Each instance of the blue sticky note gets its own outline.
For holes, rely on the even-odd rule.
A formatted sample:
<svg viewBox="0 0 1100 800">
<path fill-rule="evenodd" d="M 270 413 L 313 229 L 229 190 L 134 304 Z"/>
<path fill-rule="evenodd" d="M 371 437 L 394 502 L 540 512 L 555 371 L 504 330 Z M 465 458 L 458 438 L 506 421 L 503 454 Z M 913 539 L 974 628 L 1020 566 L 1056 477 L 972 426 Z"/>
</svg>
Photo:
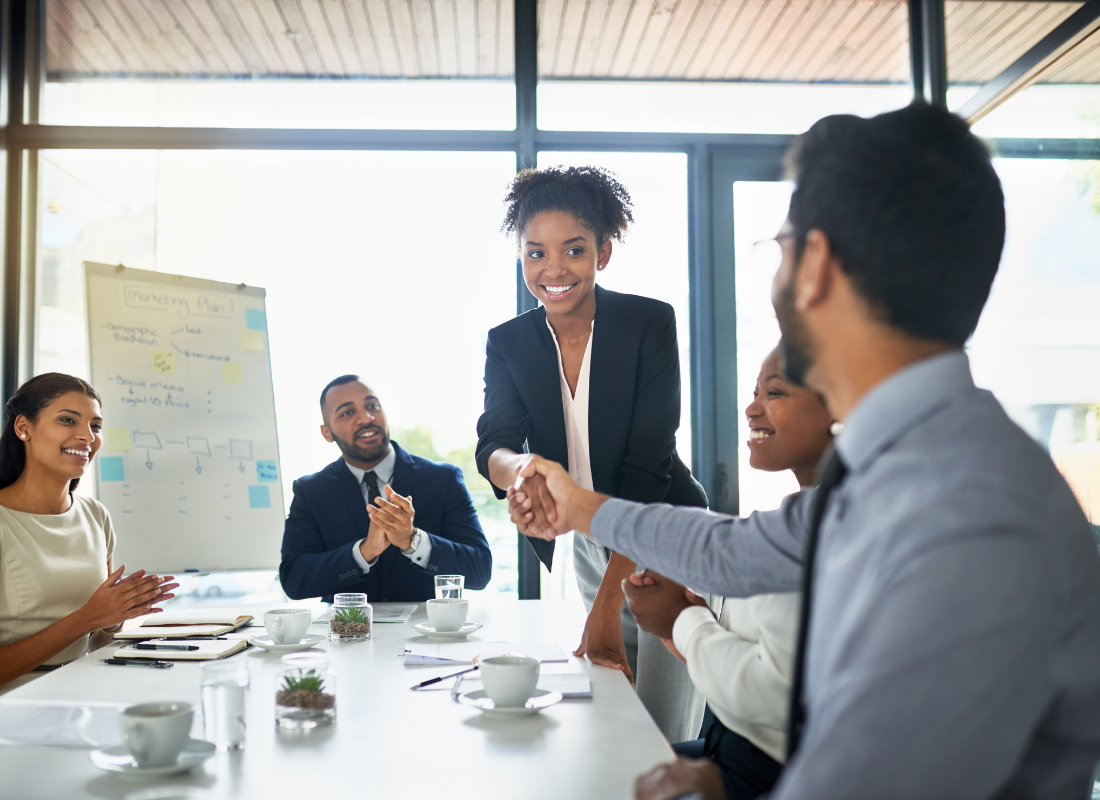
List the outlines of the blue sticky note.
<svg viewBox="0 0 1100 800">
<path fill-rule="evenodd" d="M 123 457 L 100 457 L 100 479 L 105 482 L 110 481 L 114 481 L 121 482 L 125 480 Z"/>
<path fill-rule="evenodd" d="M 260 461 L 256 461 L 257 477 L 257 481 L 261 483 L 268 482 L 277 482 L 278 480 L 276 461 Z"/>
<path fill-rule="evenodd" d="M 265 310 L 259 309 L 246 309 L 246 329 L 261 331 L 267 331 L 267 327 L 266 314 Z"/>
<path fill-rule="evenodd" d="M 270 508 L 270 498 L 269 487 L 265 486 L 248 486 L 250 508 Z"/>
</svg>

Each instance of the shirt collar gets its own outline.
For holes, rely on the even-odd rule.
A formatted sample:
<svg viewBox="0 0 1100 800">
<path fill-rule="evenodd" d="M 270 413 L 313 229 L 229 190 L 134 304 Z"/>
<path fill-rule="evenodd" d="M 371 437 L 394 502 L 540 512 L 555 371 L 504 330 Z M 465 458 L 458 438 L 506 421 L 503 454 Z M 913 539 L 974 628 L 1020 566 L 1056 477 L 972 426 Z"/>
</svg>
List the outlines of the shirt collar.
<svg viewBox="0 0 1100 800">
<path fill-rule="evenodd" d="M 850 470 L 856 473 L 867 467 L 875 458 L 915 425 L 948 402 L 974 388 L 967 355 L 961 350 L 954 350 L 924 359 L 893 374 L 871 389 L 848 415 L 843 429 L 836 439 L 836 449 Z"/>
<path fill-rule="evenodd" d="M 387 454 L 372 470 L 375 474 L 380 484 L 391 484 L 396 461 L 396 453 L 392 444 L 390 444 Z M 364 476 L 367 471 L 352 465 L 345 458 L 344 462 L 355 478 L 357 483 L 361 484 Z"/>
</svg>

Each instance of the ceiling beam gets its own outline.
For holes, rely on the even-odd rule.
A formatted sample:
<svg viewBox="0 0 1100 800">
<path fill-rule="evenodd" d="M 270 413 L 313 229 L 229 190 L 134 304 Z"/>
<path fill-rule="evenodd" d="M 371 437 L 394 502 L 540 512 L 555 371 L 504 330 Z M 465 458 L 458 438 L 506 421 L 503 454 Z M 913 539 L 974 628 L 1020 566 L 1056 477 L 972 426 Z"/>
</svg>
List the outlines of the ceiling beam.
<svg viewBox="0 0 1100 800">
<path fill-rule="evenodd" d="M 1028 87 L 1056 69 L 1061 61 L 1081 42 L 1100 28 L 1100 0 L 1088 0 L 1080 8 L 1000 74 L 982 86 L 974 96 L 958 109 L 957 113 L 973 124 L 1018 92 Z"/>
</svg>

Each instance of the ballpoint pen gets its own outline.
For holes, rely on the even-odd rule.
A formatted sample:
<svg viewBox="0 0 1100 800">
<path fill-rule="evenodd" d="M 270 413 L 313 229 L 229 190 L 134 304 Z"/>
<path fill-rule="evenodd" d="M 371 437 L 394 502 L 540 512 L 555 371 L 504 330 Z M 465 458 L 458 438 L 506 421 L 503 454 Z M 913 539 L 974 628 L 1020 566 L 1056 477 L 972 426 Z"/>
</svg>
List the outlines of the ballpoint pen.
<svg viewBox="0 0 1100 800">
<path fill-rule="evenodd" d="M 193 636 L 169 637 L 164 637 L 154 640 L 158 642 L 185 641 L 214 640 L 225 641 L 227 637 L 206 636 L 200 635 L 195 635 Z"/>
<path fill-rule="evenodd" d="M 172 662 L 147 659 L 108 658 L 106 659 L 100 659 L 101 662 L 109 665 L 126 666 L 137 666 L 157 668 L 171 668 L 175 665 Z"/>
<path fill-rule="evenodd" d="M 415 690 L 452 678 L 464 675 L 478 669 L 476 665 L 468 669 L 456 673 L 427 680 L 410 687 L 410 689 Z"/>
<path fill-rule="evenodd" d="M 132 645 L 133 649 L 140 650 L 173 651 L 196 651 L 200 649 L 197 645 L 171 645 L 155 644 L 139 643 Z"/>
</svg>

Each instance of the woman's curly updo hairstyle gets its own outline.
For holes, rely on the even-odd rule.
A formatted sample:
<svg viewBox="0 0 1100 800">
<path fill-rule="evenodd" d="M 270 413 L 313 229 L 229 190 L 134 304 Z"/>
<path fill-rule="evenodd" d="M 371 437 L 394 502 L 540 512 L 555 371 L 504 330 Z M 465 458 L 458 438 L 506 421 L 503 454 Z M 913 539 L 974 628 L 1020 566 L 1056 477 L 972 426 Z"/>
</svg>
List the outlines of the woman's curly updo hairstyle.
<svg viewBox="0 0 1100 800">
<path fill-rule="evenodd" d="M 0 437 L 0 488 L 4 488 L 14 483 L 22 473 L 26 463 L 25 445 L 15 432 L 14 425 L 18 416 L 23 416 L 33 422 L 37 420 L 39 413 L 55 399 L 70 392 L 80 393 L 100 403 L 101 397 L 90 384 L 79 378 L 62 373 L 52 372 L 39 375 L 25 382 L 8 400 L 5 407 L 6 418 Z M 70 491 L 75 491 L 80 479 L 73 479 L 70 483 Z"/>
<path fill-rule="evenodd" d="M 574 167 L 557 166 L 539 170 L 526 168 L 516 176 L 505 199 L 506 213 L 502 229 L 506 234 L 520 234 L 532 218 L 539 213 L 557 211 L 568 212 L 596 234 L 598 247 L 611 238 L 621 242 L 628 226 L 633 222 L 631 197 L 613 172 L 594 166 Z"/>
</svg>

